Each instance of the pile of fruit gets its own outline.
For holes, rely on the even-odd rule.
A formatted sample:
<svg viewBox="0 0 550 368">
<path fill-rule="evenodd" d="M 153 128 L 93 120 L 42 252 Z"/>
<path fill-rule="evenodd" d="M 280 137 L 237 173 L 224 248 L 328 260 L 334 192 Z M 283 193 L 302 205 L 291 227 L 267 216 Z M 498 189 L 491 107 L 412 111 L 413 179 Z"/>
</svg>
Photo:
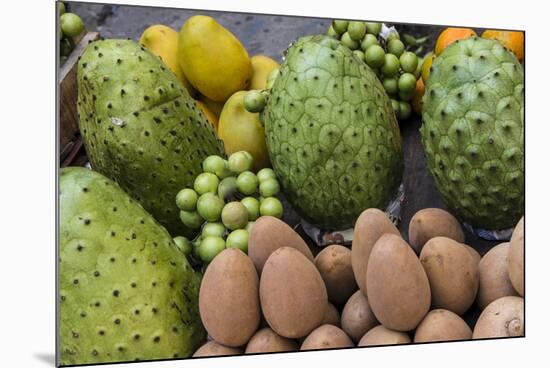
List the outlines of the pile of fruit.
<svg viewBox="0 0 550 368">
<path fill-rule="evenodd" d="M 423 63 L 395 37 L 381 38 L 379 24 L 335 21 L 330 35 L 302 36 L 289 47 L 282 65 L 262 55 L 250 57 L 239 39 L 209 16 L 193 16 L 177 31 L 159 24 L 146 29 L 138 42 L 111 38 L 88 44 L 77 65 L 79 128 L 92 169 L 63 168 L 60 178 L 60 347 L 62 364 L 81 364 L 359 346 L 523 335 L 524 84 L 523 65 L 503 41 L 472 36 L 450 42 L 452 32 L 446 33 L 434 54 Z M 405 238 L 383 211 L 402 180 L 404 162 L 397 116 L 407 118 L 413 96 L 422 101 L 422 144 L 430 173 L 450 212 L 424 208 L 412 218 Z M 304 239 L 284 222 L 280 194 L 305 221 L 324 230 L 354 229 L 352 248 L 334 244 L 314 255 Z M 491 231 L 515 227 L 511 242 L 496 246 L 482 257 L 466 244 L 460 221 Z M 476 301 L 482 312 L 472 328 L 462 319 Z M 415 94 L 420 80 L 426 82 L 424 96 Z"/>
<path fill-rule="evenodd" d="M 352 50 L 355 56 L 366 63 L 376 74 L 382 83 L 386 92 L 390 96 L 393 108 L 399 119 L 404 120 L 408 119 L 412 111 L 410 102 L 413 98 L 415 91 L 416 81 L 420 75 L 423 60 L 418 58 L 414 52 L 407 51 L 405 45 L 397 32 L 388 33 L 387 37 L 383 38 L 380 33 L 382 29 L 382 23 L 356 21 L 334 20 L 327 31 L 328 35 L 340 40 L 342 44 Z"/>
<path fill-rule="evenodd" d="M 283 207 L 281 201 L 276 197 L 279 192 L 279 184 L 272 169 L 268 168 L 262 169 L 255 174 L 251 171 L 253 167 L 253 158 L 247 151 L 241 151 L 231 154 L 227 161 L 219 156 L 208 156 L 202 164 L 203 172 L 196 177 L 193 184 L 193 188 L 184 188 L 176 195 L 176 204 L 180 210 L 180 219 L 185 226 L 191 229 L 198 229 L 202 227 L 201 234 L 192 241 L 193 249 L 187 238 L 180 236 L 173 239 L 186 255 L 190 255 L 191 251 L 196 260 L 208 263 L 225 248 L 237 248 L 246 253 L 248 249 L 249 232 L 255 221 L 259 216 L 273 216 L 281 219 L 283 215 Z"/>
<path fill-rule="evenodd" d="M 75 46 L 74 39 L 84 32 L 85 27 L 83 21 L 76 13 L 66 12 L 65 3 L 59 2 L 58 4 L 60 33 L 60 65 L 64 64 L 74 47 Z"/>
<path fill-rule="evenodd" d="M 210 356 L 336 348 L 518 336 L 524 335 L 523 264 L 523 218 L 516 226 L 511 242 L 496 246 L 482 258 L 475 250 L 464 243 L 464 234 L 457 220 L 445 210 L 430 208 L 419 211 L 412 219 L 409 228 L 409 243 L 402 238 L 398 230 L 383 212 L 377 209 L 366 209 L 357 220 L 351 249 L 338 245 L 327 246 L 315 257 L 300 237 L 288 226 L 275 218 L 261 217 L 251 231 L 248 256 L 236 249 L 226 249 L 209 265 L 202 280 L 199 295 L 199 309 L 202 321 L 211 339 L 197 350 L 193 356 Z M 476 301 L 482 311 L 472 330 L 462 317 Z"/>
</svg>

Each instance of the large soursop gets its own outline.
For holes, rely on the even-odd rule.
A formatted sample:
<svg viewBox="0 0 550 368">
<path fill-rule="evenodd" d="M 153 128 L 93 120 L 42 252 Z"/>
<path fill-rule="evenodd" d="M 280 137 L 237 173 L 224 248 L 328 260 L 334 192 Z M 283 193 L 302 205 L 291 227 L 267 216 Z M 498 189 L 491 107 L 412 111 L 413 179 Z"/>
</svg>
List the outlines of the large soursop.
<svg viewBox="0 0 550 368">
<path fill-rule="evenodd" d="M 180 221 L 175 203 L 175 196 L 181 188 L 192 186 L 193 180 L 201 171 L 201 162 L 209 155 L 222 153 L 223 149 L 211 126 L 177 78 L 158 58 L 136 43 L 128 40 L 103 40 L 88 45 L 78 64 L 78 109 L 80 120 L 80 129 L 91 164 L 94 169 L 114 180 L 134 198 L 174 235 L 190 234 Z"/>
<path fill-rule="evenodd" d="M 65 365 L 137 360 L 144 360 L 190 356 L 205 336 L 198 309 L 199 276 L 192 270 L 185 257 L 176 247 L 167 231 L 156 222 L 136 201 L 131 198 L 112 181 L 96 172 L 82 168 L 66 168 L 61 171 L 60 182 L 60 274 L 60 363 Z"/>
<path fill-rule="evenodd" d="M 286 58 L 274 83 L 262 117 L 265 123 L 266 141 L 272 165 L 280 180 L 285 193 L 295 209 L 308 221 L 324 228 L 347 228 L 353 226 L 356 218 L 365 208 L 385 206 L 401 180 L 402 168 L 402 157 L 400 133 L 390 101 L 377 77 L 370 68 L 337 40 L 326 36 L 308 36 L 297 40 L 287 51 Z"/>
<path fill-rule="evenodd" d="M 496 41 L 474 37 L 457 42 L 445 49 L 443 53 L 434 60 L 423 100 L 423 125 L 421 129 L 423 145 L 426 153 L 428 166 L 447 205 L 461 218 L 472 225 L 487 229 L 502 229 L 514 226 L 524 212 L 524 78 L 523 69 L 516 57 Z"/>
</svg>

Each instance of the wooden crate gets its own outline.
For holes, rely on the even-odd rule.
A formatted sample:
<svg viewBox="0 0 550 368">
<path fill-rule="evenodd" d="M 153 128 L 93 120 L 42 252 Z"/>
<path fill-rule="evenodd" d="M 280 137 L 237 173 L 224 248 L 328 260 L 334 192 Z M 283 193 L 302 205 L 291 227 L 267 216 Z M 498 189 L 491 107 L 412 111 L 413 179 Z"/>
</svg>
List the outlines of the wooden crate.
<svg viewBox="0 0 550 368">
<path fill-rule="evenodd" d="M 77 82 L 76 78 L 77 66 L 79 58 L 88 44 L 93 41 L 99 39 L 99 32 L 87 32 L 73 39 L 75 46 L 65 63 L 60 67 L 59 74 L 59 91 L 58 95 L 59 101 L 59 138 L 60 162 L 62 167 L 72 165 L 83 166 L 87 160 L 84 151 L 78 125 L 77 102 Z"/>
</svg>

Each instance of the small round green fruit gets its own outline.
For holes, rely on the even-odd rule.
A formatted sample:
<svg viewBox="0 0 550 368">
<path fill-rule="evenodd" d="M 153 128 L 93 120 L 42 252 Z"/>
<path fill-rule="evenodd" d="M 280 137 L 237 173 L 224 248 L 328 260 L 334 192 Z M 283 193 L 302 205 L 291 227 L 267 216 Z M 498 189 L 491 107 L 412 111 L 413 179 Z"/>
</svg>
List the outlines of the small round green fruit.
<svg viewBox="0 0 550 368">
<path fill-rule="evenodd" d="M 246 255 L 248 251 L 248 246 L 249 234 L 247 230 L 243 229 L 238 229 L 231 232 L 228 236 L 226 240 L 226 248 L 236 248 L 242 250 Z"/>
<path fill-rule="evenodd" d="M 219 197 L 213 193 L 207 192 L 199 197 L 197 204 L 197 211 L 201 217 L 205 220 L 209 222 L 214 222 L 219 220 L 221 215 L 222 210 L 225 204 L 223 200 Z"/>
<path fill-rule="evenodd" d="M 194 190 L 189 188 L 185 188 L 180 191 L 176 196 L 176 203 L 177 207 L 181 210 L 188 211 L 195 211 L 198 198 L 198 194 Z"/>
<path fill-rule="evenodd" d="M 222 211 L 221 217 L 223 225 L 230 230 L 234 230 L 244 228 L 248 222 L 248 212 L 246 207 L 240 202 L 234 201 L 226 204 Z"/>
<path fill-rule="evenodd" d="M 219 253 L 225 249 L 225 241 L 220 237 L 210 236 L 202 239 L 199 248 L 199 254 L 202 261 L 206 263 L 210 263 Z"/>
<path fill-rule="evenodd" d="M 281 202 L 277 198 L 273 197 L 268 197 L 263 200 L 260 205 L 260 214 L 263 216 L 272 216 L 280 219 L 283 215 L 283 207 Z"/>
<path fill-rule="evenodd" d="M 249 171 L 245 171 L 240 173 L 236 181 L 237 189 L 243 194 L 247 195 L 251 195 L 257 192 L 258 190 L 259 181 L 257 177 L 253 172 Z"/>
<path fill-rule="evenodd" d="M 81 18 L 77 15 L 73 13 L 65 13 L 60 16 L 60 21 L 61 27 L 63 34 L 67 37 L 73 37 L 78 35 L 83 32 L 85 27 L 83 22 Z"/>
</svg>

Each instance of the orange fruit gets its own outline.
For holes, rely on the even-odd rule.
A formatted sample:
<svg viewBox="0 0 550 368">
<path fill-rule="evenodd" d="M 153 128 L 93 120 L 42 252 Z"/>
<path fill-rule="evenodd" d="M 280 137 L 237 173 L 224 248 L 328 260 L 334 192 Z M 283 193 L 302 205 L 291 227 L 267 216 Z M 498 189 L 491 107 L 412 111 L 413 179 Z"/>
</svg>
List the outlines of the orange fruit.
<svg viewBox="0 0 550 368">
<path fill-rule="evenodd" d="M 435 56 L 431 51 L 424 59 L 421 69 L 421 78 L 425 84 L 427 81 L 430 73 L 430 69 L 432 64 L 435 57 Z"/>
<path fill-rule="evenodd" d="M 425 86 L 422 78 L 419 78 L 416 83 L 415 89 L 411 103 L 413 111 L 417 114 L 420 115 L 422 114 L 422 98 L 425 92 Z"/>
<path fill-rule="evenodd" d="M 511 31 L 487 30 L 482 33 L 481 37 L 488 39 L 495 39 L 499 41 L 507 48 L 514 53 L 520 62 L 523 62 L 524 54 L 524 32 Z"/>
<path fill-rule="evenodd" d="M 201 101 L 196 101 L 197 106 L 198 106 L 212 126 L 217 134 L 219 118 Z"/>
<path fill-rule="evenodd" d="M 476 35 L 475 31 L 471 29 L 467 28 L 457 28 L 449 27 L 442 32 L 439 36 L 436 43 L 435 50 L 435 54 L 438 55 L 449 45 L 455 41 L 471 37 Z"/>
</svg>

